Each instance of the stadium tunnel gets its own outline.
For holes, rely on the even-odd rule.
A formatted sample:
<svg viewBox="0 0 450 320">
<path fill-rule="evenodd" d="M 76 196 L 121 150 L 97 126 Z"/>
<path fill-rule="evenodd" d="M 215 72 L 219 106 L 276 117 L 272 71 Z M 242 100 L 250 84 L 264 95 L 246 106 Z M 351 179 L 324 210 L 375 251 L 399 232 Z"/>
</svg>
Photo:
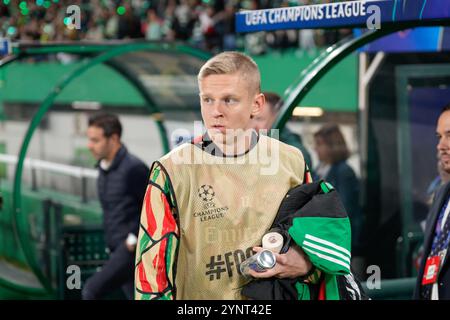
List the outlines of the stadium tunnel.
<svg viewBox="0 0 450 320">
<path fill-rule="evenodd" d="M 111 83 L 111 77 L 118 78 L 115 82 L 122 86 L 108 89 L 107 95 L 112 95 L 112 100 L 122 93 L 121 101 L 128 99 L 126 105 L 116 106 L 115 110 L 126 110 L 133 113 L 133 103 L 142 105 L 147 111 L 145 117 L 154 122 L 153 130 L 145 134 L 159 136 L 159 144 L 152 146 L 153 152 L 159 156 L 169 151 L 171 147 L 170 137 L 164 122 L 164 114 L 171 113 L 175 118 L 201 120 L 198 107 L 198 90 L 196 86 L 196 76 L 200 67 L 209 57 L 208 53 L 180 44 L 118 41 L 98 44 L 92 43 L 36 44 L 20 44 L 13 48 L 12 54 L 0 61 L 0 71 L 7 66 L 12 67 L 14 63 L 33 58 L 36 65 L 62 54 L 77 62 L 56 80 L 53 87 L 36 110 L 22 140 L 18 157 L 3 156 L 3 162 L 15 166 L 14 185 L 2 184 L 2 248 L 0 264 L 0 284 L 13 297 L 48 297 L 67 298 L 65 275 L 68 265 L 82 266 L 83 280 L 106 260 L 98 205 L 94 205 L 89 201 L 87 181 L 96 178 L 96 171 L 27 158 L 27 153 L 37 129 L 48 127 L 46 115 L 56 103 L 64 104 L 64 93 L 77 90 L 77 80 L 87 73 L 95 77 L 98 83 Z M 42 190 L 39 195 L 29 196 L 38 190 L 36 179 L 39 169 L 79 179 L 81 184 L 78 198 L 68 200 L 64 195 Z M 90 112 L 102 107 L 88 102 L 72 102 L 71 108 Z M 31 168 L 30 189 L 22 187 L 24 167 Z M 81 218 L 67 224 L 71 216 L 67 211 L 76 213 Z M 7 72 L 13 73 L 15 68 L 9 68 Z"/>
<path fill-rule="evenodd" d="M 107 45 L 77 45 L 19 46 L 14 54 L 0 63 L 0 69 L 17 60 L 62 52 L 83 57 L 83 63 L 58 82 L 38 109 L 27 130 L 17 160 L 13 185 L 10 189 L 12 204 L 5 196 L 3 206 L 11 208 L 11 213 L 6 216 L 12 223 L 14 233 L 10 233 L 11 252 L 1 254 L 27 265 L 34 276 L 13 276 L 22 271 L 17 267 L 9 271 L 12 276 L 8 279 L 0 278 L 0 284 L 20 294 L 36 297 L 55 297 L 64 298 L 65 276 L 64 268 L 68 264 L 60 250 L 60 239 L 67 235 L 66 241 L 86 241 L 98 241 L 99 230 L 86 225 L 63 227 L 62 208 L 51 201 L 36 204 L 43 207 L 48 214 L 40 218 L 43 226 L 48 226 L 44 237 L 38 242 L 31 235 L 27 206 L 22 198 L 26 191 L 22 186 L 22 175 L 28 148 L 34 132 L 39 126 L 58 95 L 78 76 L 99 64 L 106 64 L 135 87 L 148 107 L 148 113 L 153 116 L 161 138 L 162 152 L 166 152 L 171 148 L 162 116 L 169 107 L 166 101 L 140 79 L 145 78 L 146 68 L 139 65 L 139 61 L 155 60 L 162 64 L 161 52 L 164 56 L 181 52 L 192 62 L 186 69 L 191 81 L 209 55 L 187 47 L 166 44 L 134 43 Z M 415 280 L 407 265 L 421 235 L 413 218 L 412 200 L 407 195 L 414 182 L 410 178 L 413 164 L 410 157 L 406 159 L 404 155 L 411 153 L 411 142 L 405 136 L 405 131 L 411 128 L 396 125 L 404 123 L 405 115 L 398 110 L 390 110 L 380 106 L 381 111 L 369 107 L 386 88 L 380 85 L 386 79 L 374 77 L 372 82 L 382 88 L 368 91 L 369 83 L 361 84 L 364 73 L 371 70 L 370 65 L 399 65 L 398 57 L 389 57 L 372 54 L 360 60 L 360 94 L 366 95 L 360 104 L 359 117 L 359 132 L 361 155 L 362 202 L 365 206 L 368 229 L 368 240 L 365 257 L 369 264 L 374 263 L 391 270 L 391 274 L 385 282 L 385 291 L 374 291 L 373 297 L 388 298 L 408 297 Z M 450 17 L 440 19 L 407 21 L 383 24 L 381 29 L 367 32 L 345 40 L 327 49 L 307 68 L 301 72 L 297 81 L 286 89 L 281 113 L 273 127 L 281 130 L 292 116 L 293 111 L 314 88 L 319 81 L 348 55 L 373 42 L 399 31 L 420 27 L 450 26 Z M 411 65 L 429 64 L 434 68 L 430 72 L 430 77 L 438 77 L 441 82 L 450 83 L 449 58 L 442 54 L 422 55 L 410 58 Z M 400 174 L 408 181 L 401 181 L 405 188 L 397 190 L 398 202 L 395 207 L 401 209 L 390 217 L 386 217 L 380 205 L 392 190 L 383 188 L 387 184 L 399 184 Z M 377 124 L 377 119 L 388 119 L 392 122 L 386 135 L 393 134 L 398 140 L 394 148 L 395 156 L 382 163 L 380 159 L 386 137 L 378 137 L 386 128 Z M 181 100 L 187 114 L 193 113 L 192 119 L 199 119 L 199 115 L 194 113 L 198 103 L 197 93 L 194 89 Z M 378 236 L 386 223 L 392 223 L 392 219 L 399 219 L 395 224 L 396 231 L 382 239 Z M 400 163 L 409 165 L 395 168 L 395 174 L 387 178 L 387 167 L 393 163 L 395 167 Z M 387 106 L 398 98 L 395 91 L 381 104 Z M 393 253 L 382 258 L 384 247 L 393 247 Z M 82 208 L 89 217 L 94 208 Z M 409 79 L 400 76 L 407 85 Z M 92 221 L 99 222 L 98 217 L 93 217 Z M 88 238 L 85 233 L 96 236 Z M 49 224 L 57 227 L 49 228 Z M 396 83 L 390 83 L 394 88 Z M 184 110 L 175 108 L 179 112 Z M 43 244 L 48 245 L 42 249 Z"/>
</svg>

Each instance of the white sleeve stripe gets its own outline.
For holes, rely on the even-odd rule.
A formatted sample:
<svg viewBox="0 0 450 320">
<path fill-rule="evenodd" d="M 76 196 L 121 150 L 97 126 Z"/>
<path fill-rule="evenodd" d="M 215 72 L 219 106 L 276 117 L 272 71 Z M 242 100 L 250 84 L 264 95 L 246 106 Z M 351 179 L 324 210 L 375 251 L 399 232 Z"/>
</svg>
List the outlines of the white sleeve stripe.
<svg viewBox="0 0 450 320">
<path fill-rule="evenodd" d="M 356 300 L 356 295 L 355 291 L 351 288 L 346 286 L 346 290 L 352 295 L 352 300 Z"/>
<path fill-rule="evenodd" d="M 357 284 L 354 279 L 353 275 L 351 274 L 347 275 L 345 275 L 345 278 L 350 285 L 357 294 L 356 298 L 357 297 L 360 301 L 361 297 L 361 293 L 359 288 Z"/>
<path fill-rule="evenodd" d="M 350 271 L 350 267 L 349 264 L 347 264 L 341 261 L 325 255 L 323 255 L 317 252 L 307 248 L 303 248 L 304 250 L 313 254 L 314 254 L 320 258 L 327 260 L 336 264 L 338 264 L 344 267 L 349 271 Z"/>
<path fill-rule="evenodd" d="M 303 243 L 304 246 L 307 246 L 318 250 L 322 252 L 330 254 L 338 257 L 349 263 L 350 263 L 350 258 L 346 256 L 331 249 L 321 246 L 318 245 L 305 240 Z"/>
<path fill-rule="evenodd" d="M 317 237 L 313 236 L 309 234 L 305 234 L 305 238 L 319 243 L 324 244 L 342 252 L 346 254 L 349 258 L 351 257 L 351 253 L 346 249 L 331 242 Z"/>
</svg>

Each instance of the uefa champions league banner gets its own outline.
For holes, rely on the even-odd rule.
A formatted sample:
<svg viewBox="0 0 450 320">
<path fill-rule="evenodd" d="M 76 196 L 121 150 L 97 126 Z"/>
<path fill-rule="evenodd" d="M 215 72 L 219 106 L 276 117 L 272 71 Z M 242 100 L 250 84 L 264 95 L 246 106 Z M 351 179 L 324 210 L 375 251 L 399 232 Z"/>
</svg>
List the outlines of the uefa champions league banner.
<svg viewBox="0 0 450 320">
<path fill-rule="evenodd" d="M 236 32 L 253 32 L 267 30 L 292 29 L 307 29 L 341 27 L 367 27 L 370 20 L 378 19 L 380 24 L 386 23 L 422 20 L 430 20 L 450 18 L 450 0 L 377 0 L 371 1 L 358 0 L 316 5 L 310 5 L 259 10 L 247 11 L 242 11 L 236 14 Z"/>
</svg>

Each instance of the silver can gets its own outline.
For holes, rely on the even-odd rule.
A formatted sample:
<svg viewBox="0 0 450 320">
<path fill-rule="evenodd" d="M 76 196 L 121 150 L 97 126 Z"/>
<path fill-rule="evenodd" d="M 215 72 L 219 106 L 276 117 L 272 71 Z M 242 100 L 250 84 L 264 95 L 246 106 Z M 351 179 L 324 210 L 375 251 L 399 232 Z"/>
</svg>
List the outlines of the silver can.
<svg viewBox="0 0 450 320">
<path fill-rule="evenodd" d="M 276 263 L 276 258 L 273 252 L 269 250 L 263 250 L 253 255 L 244 261 L 240 264 L 240 268 L 241 274 L 245 275 L 249 275 L 249 269 L 253 270 L 257 272 L 263 272 L 274 267 Z"/>
</svg>

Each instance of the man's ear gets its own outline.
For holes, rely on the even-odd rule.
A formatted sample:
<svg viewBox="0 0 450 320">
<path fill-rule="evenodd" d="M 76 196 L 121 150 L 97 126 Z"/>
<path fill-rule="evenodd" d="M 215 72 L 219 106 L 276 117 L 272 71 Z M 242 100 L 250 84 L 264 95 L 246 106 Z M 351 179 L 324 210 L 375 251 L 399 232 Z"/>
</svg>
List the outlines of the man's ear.
<svg viewBox="0 0 450 320">
<path fill-rule="evenodd" d="M 265 97 L 263 93 L 258 93 L 260 94 L 255 95 L 252 108 L 251 116 L 252 118 L 260 113 L 265 103 Z"/>
<path fill-rule="evenodd" d="M 111 135 L 110 139 L 115 143 L 120 143 L 120 138 L 118 134 L 115 133 Z"/>
</svg>

